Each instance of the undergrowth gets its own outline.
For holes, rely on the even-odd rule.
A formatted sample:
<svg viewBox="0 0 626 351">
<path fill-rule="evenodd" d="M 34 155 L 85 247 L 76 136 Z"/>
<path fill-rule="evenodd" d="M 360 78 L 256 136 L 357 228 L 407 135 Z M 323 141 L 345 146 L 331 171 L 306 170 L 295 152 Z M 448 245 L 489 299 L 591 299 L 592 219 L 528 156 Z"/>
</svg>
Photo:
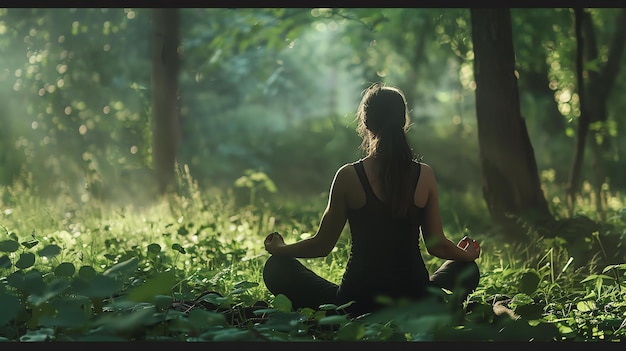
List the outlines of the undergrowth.
<svg viewBox="0 0 626 351">
<path fill-rule="evenodd" d="M 261 273 L 267 255 L 261 243 L 268 232 L 279 231 L 289 243 L 313 235 L 324 203 L 322 198 L 305 203 L 271 202 L 259 198 L 244 205 L 236 204 L 228 191 L 213 193 L 201 192 L 190 178 L 181 177 L 179 191 L 149 206 L 125 206 L 76 201 L 62 196 L 50 201 L 38 198 L 33 184 L 17 185 L 3 189 L 0 244 L 0 340 L 28 342 L 43 341 L 442 341 L 622 341 L 626 339 L 626 264 L 619 262 L 602 268 L 601 273 L 591 274 L 588 265 L 573 265 L 567 242 L 559 239 L 546 240 L 531 232 L 526 246 L 515 246 L 473 233 L 482 244 L 480 285 L 465 302 L 462 314 L 447 305 L 447 300 L 453 300 L 447 291 L 440 290 L 441 301 L 396 301 L 378 313 L 354 317 L 344 314 L 345 306 L 323 305 L 316 309 L 294 309 L 284 295 L 272 296 L 263 285 Z M 332 254 L 323 259 L 302 260 L 312 269 L 329 280 L 339 282 L 348 257 L 349 237 L 346 228 Z M 615 230 L 626 231 L 624 212 L 618 209 L 610 217 Z M 430 270 L 441 264 L 441 260 L 423 254 Z M 451 229 L 447 233 L 452 238 L 464 235 Z"/>
</svg>

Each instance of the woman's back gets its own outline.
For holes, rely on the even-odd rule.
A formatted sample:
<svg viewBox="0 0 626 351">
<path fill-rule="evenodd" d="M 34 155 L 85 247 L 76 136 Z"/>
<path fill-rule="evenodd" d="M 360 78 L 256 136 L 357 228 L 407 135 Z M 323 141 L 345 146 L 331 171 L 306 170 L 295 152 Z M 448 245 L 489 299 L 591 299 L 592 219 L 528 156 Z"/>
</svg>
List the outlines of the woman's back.
<svg viewBox="0 0 626 351">
<path fill-rule="evenodd" d="M 383 295 L 392 298 L 419 298 L 427 294 L 430 285 L 450 290 L 461 289 L 461 296 L 465 296 L 477 286 L 479 277 L 478 267 L 474 261 L 480 254 L 479 244 L 469 245 L 462 239 L 457 245 L 445 236 L 439 212 L 437 183 L 433 171 L 428 165 L 417 162 L 405 134 L 410 124 L 406 99 L 400 89 L 375 83 L 363 92 L 363 97 L 357 109 L 357 132 L 362 138 L 361 148 L 366 156 L 362 161 L 344 165 L 338 169 L 331 184 L 328 202 L 314 236 L 287 245 L 280 235 L 268 235 L 264 247 L 272 255 L 265 264 L 263 274 L 266 285 L 274 294 L 286 294 L 295 306 L 315 308 L 323 303 L 344 303 L 355 301 L 349 308 L 349 313 L 355 315 L 377 309 L 376 297 Z M 349 223 L 352 241 L 350 256 L 341 284 L 336 284 L 321 277 L 295 258 L 325 257 L 332 251 L 346 224 Z M 420 250 L 420 232 L 428 253 L 447 261 L 429 277 Z"/>
<path fill-rule="evenodd" d="M 419 250 L 419 227 L 423 221 L 424 209 L 412 203 L 408 210 L 408 215 L 401 218 L 393 218 L 381 195 L 376 195 L 371 183 L 373 176 L 368 177 L 362 160 L 352 164 L 356 172 L 360 186 L 359 191 L 364 194 L 364 201 L 352 200 L 354 208 L 348 208 L 347 212 L 351 235 L 351 249 L 349 259 L 339 292 L 340 300 L 373 301 L 377 295 L 386 295 L 390 297 L 420 297 L 430 279 Z M 422 165 L 414 161 L 411 166 L 411 185 L 407 192 L 414 194 Z M 361 198 L 360 194 L 348 193 L 348 197 Z M 355 188 L 351 187 L 353 193 Z"/>
</svg>

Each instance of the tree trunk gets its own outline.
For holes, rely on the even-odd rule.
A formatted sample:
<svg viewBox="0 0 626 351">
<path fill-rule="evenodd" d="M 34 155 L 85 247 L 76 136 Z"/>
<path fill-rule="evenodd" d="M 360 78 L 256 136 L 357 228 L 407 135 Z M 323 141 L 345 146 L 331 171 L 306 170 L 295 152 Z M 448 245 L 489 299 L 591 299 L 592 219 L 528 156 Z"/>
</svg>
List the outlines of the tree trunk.
<svg viewBox="0 0 626 351">
<path fill-rule="evenodd" d="M 171 190 L 174 184 L 176 152 L 179 138 L 179 127 L 177 95 L 177 83 L 179 62 L 177 49 L 179 42 L 179 14 L 176 8 L 153 9 L 152 60 L 152 103 L 153 143 L 152 154 L 154 171 L 160 193 L 165 193 Z"/>
<path fill-rule="evenodd" d="M 577 133 L 574 157 L 568 183 L 567 194 L 567 201 L 570 217 L 573 215 L 576 196 L 579 190 L 581 179 L 581 173 L 583 162 L 586 141 L 589 129 L 590 121 L 589 115 L 586 109 L 587 100 L 586 95 L 585 83 L 583 78 L 585 42 L 583 32 L 584 23 L 592 19 L 584 15 L 584 9 L 580 8 L 575 8 L 575 28 L 577 45 L 576 64 L 577 89 L 579 97 L 581 114 L 578 120 L 578 129 Z M 590 44 L 595 44 L 591 41 Z"/>
<path fill-rule="evenodd" d="M 476 105 L 479 151 L 481 165 L 483 186 L 483 195 L 493 221 L 502 228 L 502 235 L 515 242 L 523 242 L 527 239 L 525 231 L 518 221 L 533 224 L 554 222 L 541 188 L 535 156 L 525 124 L 520 112 L 519 97 L 515 67 L 510 12 L 508 8 L 487 9 L 471 8 L 472 36 L 474 51 L 474 72 L 476 84 Z"/>
<path fill-rule="evenodd" d="M 611 139 L 606 126 L 608 116 L 606 106 L 608 97 L 620 70 L 620 63 L 626 41 L 626 9 L 622 9 L 617 17 L 615 33 L 609 46 L 608 59 L 605 65 L 599 72 L 592 70 L 588 71 L 589 91 L 587 102 L 591 123 L 601 125 L 600 130 L 594 129 L 590 136 L 591 140 L 591 147 L 593 154 L 592 165 L 594 172 L 593 180 L 596 197 L 595 205 L 601 220 L 605 220 L 605 214 L 602 202 L 602 186 L 606 180 L 605 167 L 605 162 L 610 162 Z M 584 15 L 583 27 L 584 34 L 588 41 L 587 59 L 591 61 L 598 58 L 598 52 L 593 25 L 590 15 L 587 11 Z M 595 134 L 599 134 L 603 137 L 598 141 Z"/>
</svg>

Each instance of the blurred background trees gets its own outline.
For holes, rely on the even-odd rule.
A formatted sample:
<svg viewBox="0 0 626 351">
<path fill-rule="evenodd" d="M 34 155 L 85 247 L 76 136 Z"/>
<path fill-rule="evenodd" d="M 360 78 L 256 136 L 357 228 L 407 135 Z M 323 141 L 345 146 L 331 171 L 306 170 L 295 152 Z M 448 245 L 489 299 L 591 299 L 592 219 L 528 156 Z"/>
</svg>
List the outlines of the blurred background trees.
<svg viewBox="0 0 626 351">
<path fill-rule="evenodd" d="M 120 204 L 147 204 L 158 195 L 155 175 L 173 167 L 174 190 L 183 172 L 194 178 L 202 191 L 237 189 L 238 179 L 255 175 L 276 185 L 274 197 L 280 201 L 296 198 L 323 199 L 336 168 L 361 156 L 353 118 L 360 92 L 376 80 L 403 88 L 409 101 L 413 125 L 408 134 L 417 154 L 435 168 L 441 186 L 445 220 L 457 223 L 460 230 L 469 223 L 479 231 L 492 225 L 482 192 L 484 175 L 481 170 L 475 97 L 474 48 L 470 10 L 441 8 L 377 9 L 238 8 L 176 9 L 178 22 L 155 23 L 153 9 L 107 8 L 0 8 L 0 108 L 1 185 L 25 184 L 40 196 L 64 196 L 75 201 L 107 201 Z M 577 70 L 582 69 L 591 121 L 578 179 L 574 185 L 578 192 L 591 189 L 605 211 L 618 211 L 622 204 L 612 196 L 626 188 L 624 153 L 626 149 L 623 93 L 626 77 L 623 69 L 624 9 L 583 9 L 583 35 L 586 54 L 581 68 L 576 58 L 581 42 L 577 37 L 575 10 L 566 8 L 510 9 L 512 43 L 520 110 L 534 154 L 540 185 L 552 215 L 559 219 L 584 214 L 580 201 L 565 202 L 572 170 L 579 120 L 583 115 Z M 175 51 L 178 59 L 176 87 L 165 87 L 177 100 L 176 111 L 168 113 L 178 125 L 165 128 L 167 137 L 157 136 L 155 123 L 162 101 L 154 87 L 155 42 L 153 38 L 155 28 L 179 34 Z M 159 167 L 155 157 L 172 152 Z M 507 148 L 505 141 L 489 147 Z M 10 192 L 4 192 L 5 201 L 10 201 Z"/>
</svg>

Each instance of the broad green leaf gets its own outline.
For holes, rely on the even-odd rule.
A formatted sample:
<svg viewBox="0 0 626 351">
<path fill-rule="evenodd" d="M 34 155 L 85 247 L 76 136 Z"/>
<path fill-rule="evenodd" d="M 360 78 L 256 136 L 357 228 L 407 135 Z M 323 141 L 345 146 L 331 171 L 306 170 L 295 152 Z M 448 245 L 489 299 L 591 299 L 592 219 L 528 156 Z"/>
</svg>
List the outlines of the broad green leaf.
<svg viewBox="0 0 626 351">
<path fill-rule="evenodd" d="M 597 309 L 596 305 L 594 301 L 588 301 L 590 300 L 586 301 L 580 301 L 576 304 L 576 308 L 580 311 L 583 312 L 589 312 Z"/>
<path fill-rule="evenodd" d="M 137 269 L 139 261 L 137 257 L 133 257 L 125 261 L 119 263 L 110 268 L 103 273 L 105 276 L 122 275 L 133 273 Z"/>
<path fill-rule="evenodd" d="M 14 252 L 18 250 L 19 248 L 19 244 L 17 241 L 13 240 L 3 240 L 1 241 L 0 242 L 0 252 Z"/>
<path fill-rule="evenodd" d="M 186 252 L 185 248 L 179 244 L 178 243 L 174 243 L 171 248 L 183 254 L 187 253 Z"/>
<path fill-rule="evenodd" d="M 511 303 L 512 305 L 516 305 L 516 306 L 532 304 L 534 303 L 534 300 L 529 296 L 525 294 L 521 293 L 517 294 L 512 298 Z"/>
<path fill-rule="evenodd" d="M 232 297 L 228 296 L 224 297 L 216 293 L 212 292 L 202 296 L 199 300 L 206 301 L 218 306 L 222 306 L 230 304 L 231 298 Z"/>
<path fill-rule="evenodd" d="M 337 309 L 337 305 L 333 304 L 323 304 L 319 306 L 318 309 L 324 311 L 332 310 L 336 310 Z"/>
<path fill-rule="evenodd" d="M 293 308 L 292 307 L 292 303 L 289 299 L 289 298 L 282 294 L 280 294 L 275 296 L 273 303 L 273 307 L 279 311 L 284 312 L 291 312 Z"/>
<path fill-rule="evenodd" d="M 350 301 L 337 307 L 336 306 L 336 310 L 343 310 L 355 303 L 355 301 Z"/>
<path fill-rule="evenodd" d="M 245 288 L 240 288 L 232 290 L 227 294 L 230 295 L 237 295 L 245 292 L 249 289 Z"/>
<path fill-rule="evenodd" d="M 32 303 L 33 305 L 38 306 L 49 301 L 50 300 L 63 292 L 70 286 L 69 282 L 63 279 L 56 279 L 45 286 L 44 292 L 40 295 L 36 294 L 32 294 L 28 297 L 28 301 Z"/>
<path fill-rule="evenodd" d="M 249 330 L 245 330 L 234 328 L 227 328 L 229 329 L 224 329 L 224 331 L 216 334 L 211 341 L 221 342 L 225 342 L 230 341 L 232 342 L 237 341 L 256 340 L 255 336 Z"/>
<path fill-rule="evenodd" d="M 110 296 L 119 291 L 123 285 L 120 281 L 108 276 L 97 275 L 89 279 L 77 278 L 72 283 L 73 287 L 77 293 L 92 298 L 105 298 Z"/>
<path fill-rule="evenodd" d="M 154 300 L 153 302 L 156 307 L 162 309 L 166 308 L 170 306 L 171 306 L 174 301 L 174 299 L 172 296 L 159 294 L 159 295 L 154 296 Z"/>
<path fill-rule="evenodd" d="M 20 302 L 18 298 L 12 295 L 5 294 L 0 292 L 0 306 L 2 306 L 2 313 L 0 313 L 0 326 L 4 325 L 16 318 L 23 306 Z"/>
<path fill-rule="evenodd" d="M 194 325 L 199 326 L 203 328 L 214 326 L 222 326 L 227 324 L 226 318 L 223 313 L 214 312 L 201 309 L 194 309 L 189 312 L 188 317 L 190 322 Z"/>
<path fill-rule="evenodd" d="M 130 300 L 138 302 L 148 302 L 152 303 L 154 300 L 156 295 L 162 295 L 171 292 L 172 287 L 176 284 L 176 276 L 172 271 L 160 273 L 150 278 L 144 283 L 132 289 L 128 296 Z"/>
<path fill-rule="evenodd" d="M 365 328 L 362 323 L 354 322 L 349 322 L 342 326 L 341 326 L 336 335 L 336 340 L 343 341 L 358 341 L 362 339 L 365 335 Z"/>
<path fill-rule="evenodd" d="M 35 262 L 35 256 L 33 253 L 29 252 L 24 252 L 26 253 L 21 253 L 19 258 L 17 262 L 15 264 L 16 267 L 20 269 L 25 269 L 33 266 Z"/>
<path fill-rule="evenodd" d="M 346 323 L 349 319 L 344 315 L 330 315 L 332 316 L 327 316 L 320 319 L 318 322 L 321 325 L 334 325 Z"/>
<path fill-rule="evenodd" d="M 88 316 L 85 312 L 84 305 L 87 302 L 80 299 L 70 299 L 59 302 L 55 301 L 54 305 L 57 311 L 57 313 L 53 316 L 43 316 L 40 320 L 40 325 L 45 327 L 68 328 L 79 328 L 88 323 Z"/>
<path fill-rule="evenodd" d="M 31 294 L 43 294 L 46 287 L 46 283 L 44 281 L 42 273 L 36 270 L 32 270 L 27 272 L 24 276 L 23 285 L 23 289 L 26 293 Z"/>
<path fill-rule="evenodd" d="M 299 311 L 302 315 L 308 317 L 306 318 L 310 318 L 313 317 L 316 311 L 313 309 L 308 307 L 304 307 L 299 310 Z"/>
<path fill-rule="evenodd" d="M 8 285 L 13 287 L 19 290 L 24 290 L 25 286 L 24 285 L 24 274 L 22 271 L 18 271 L 8 275 L 6 278 Z"/>
<path fill-rule="evenodd" d="M 46 246 L 38 252 L 39 257 L 44 257 L 51 258 L 58 255 L 61 251 L 61 247 L 57 245 L 53 244 L 51 244 Z"/>
<path fill-rule="evenodd" d="M 37 240 L 33 239 L 25 242 L 23 242 L 20 244 L 28 249 L 30 249 L 38 244 L 40 242 Z"/>
<path fill-rule="evenodd" d="M 90 266 L 81 266 L 79 270 L 78 275 L 82 278 L 86 280 L 88 280 L 92 278 L 97 275 L 97 274 L 94 268 Z"/>
<path fill-rule="evenodd" d="M 161 251 L 161 247 L 160 245 L 155 243 L 152 243 L 148 245 L 147 250 L 148 253 L 151 254 L 155 255 L 160 253 Z"/>
<path fill-rule="evenodd" d="M 4 255 L 0 257 L 0 269 L 6 269 L 11 267 L 12 265 L 12 263 L 9 257 L 5 255 Z"/>
<path fill-rule="evenodd" d="M 55 275 L 59 277 L 70 277 L 75 273 L 76 269 L 74 265 L 72 263 L 68 262 L 63 262 L 57 266 L 54 270 Z"/>
<path fill-rule="evenodd" d="M 116 332 L 125 332 L 131 330 L 137 330 L 145 326 L 154 324 L 159 322 L 157 315 L 154 314 L 154 309 L 150 308 L 135 309 L 132 312 L 124 314 L 105 314 L 96 321 L 95 324 Z"/>
</svg>

